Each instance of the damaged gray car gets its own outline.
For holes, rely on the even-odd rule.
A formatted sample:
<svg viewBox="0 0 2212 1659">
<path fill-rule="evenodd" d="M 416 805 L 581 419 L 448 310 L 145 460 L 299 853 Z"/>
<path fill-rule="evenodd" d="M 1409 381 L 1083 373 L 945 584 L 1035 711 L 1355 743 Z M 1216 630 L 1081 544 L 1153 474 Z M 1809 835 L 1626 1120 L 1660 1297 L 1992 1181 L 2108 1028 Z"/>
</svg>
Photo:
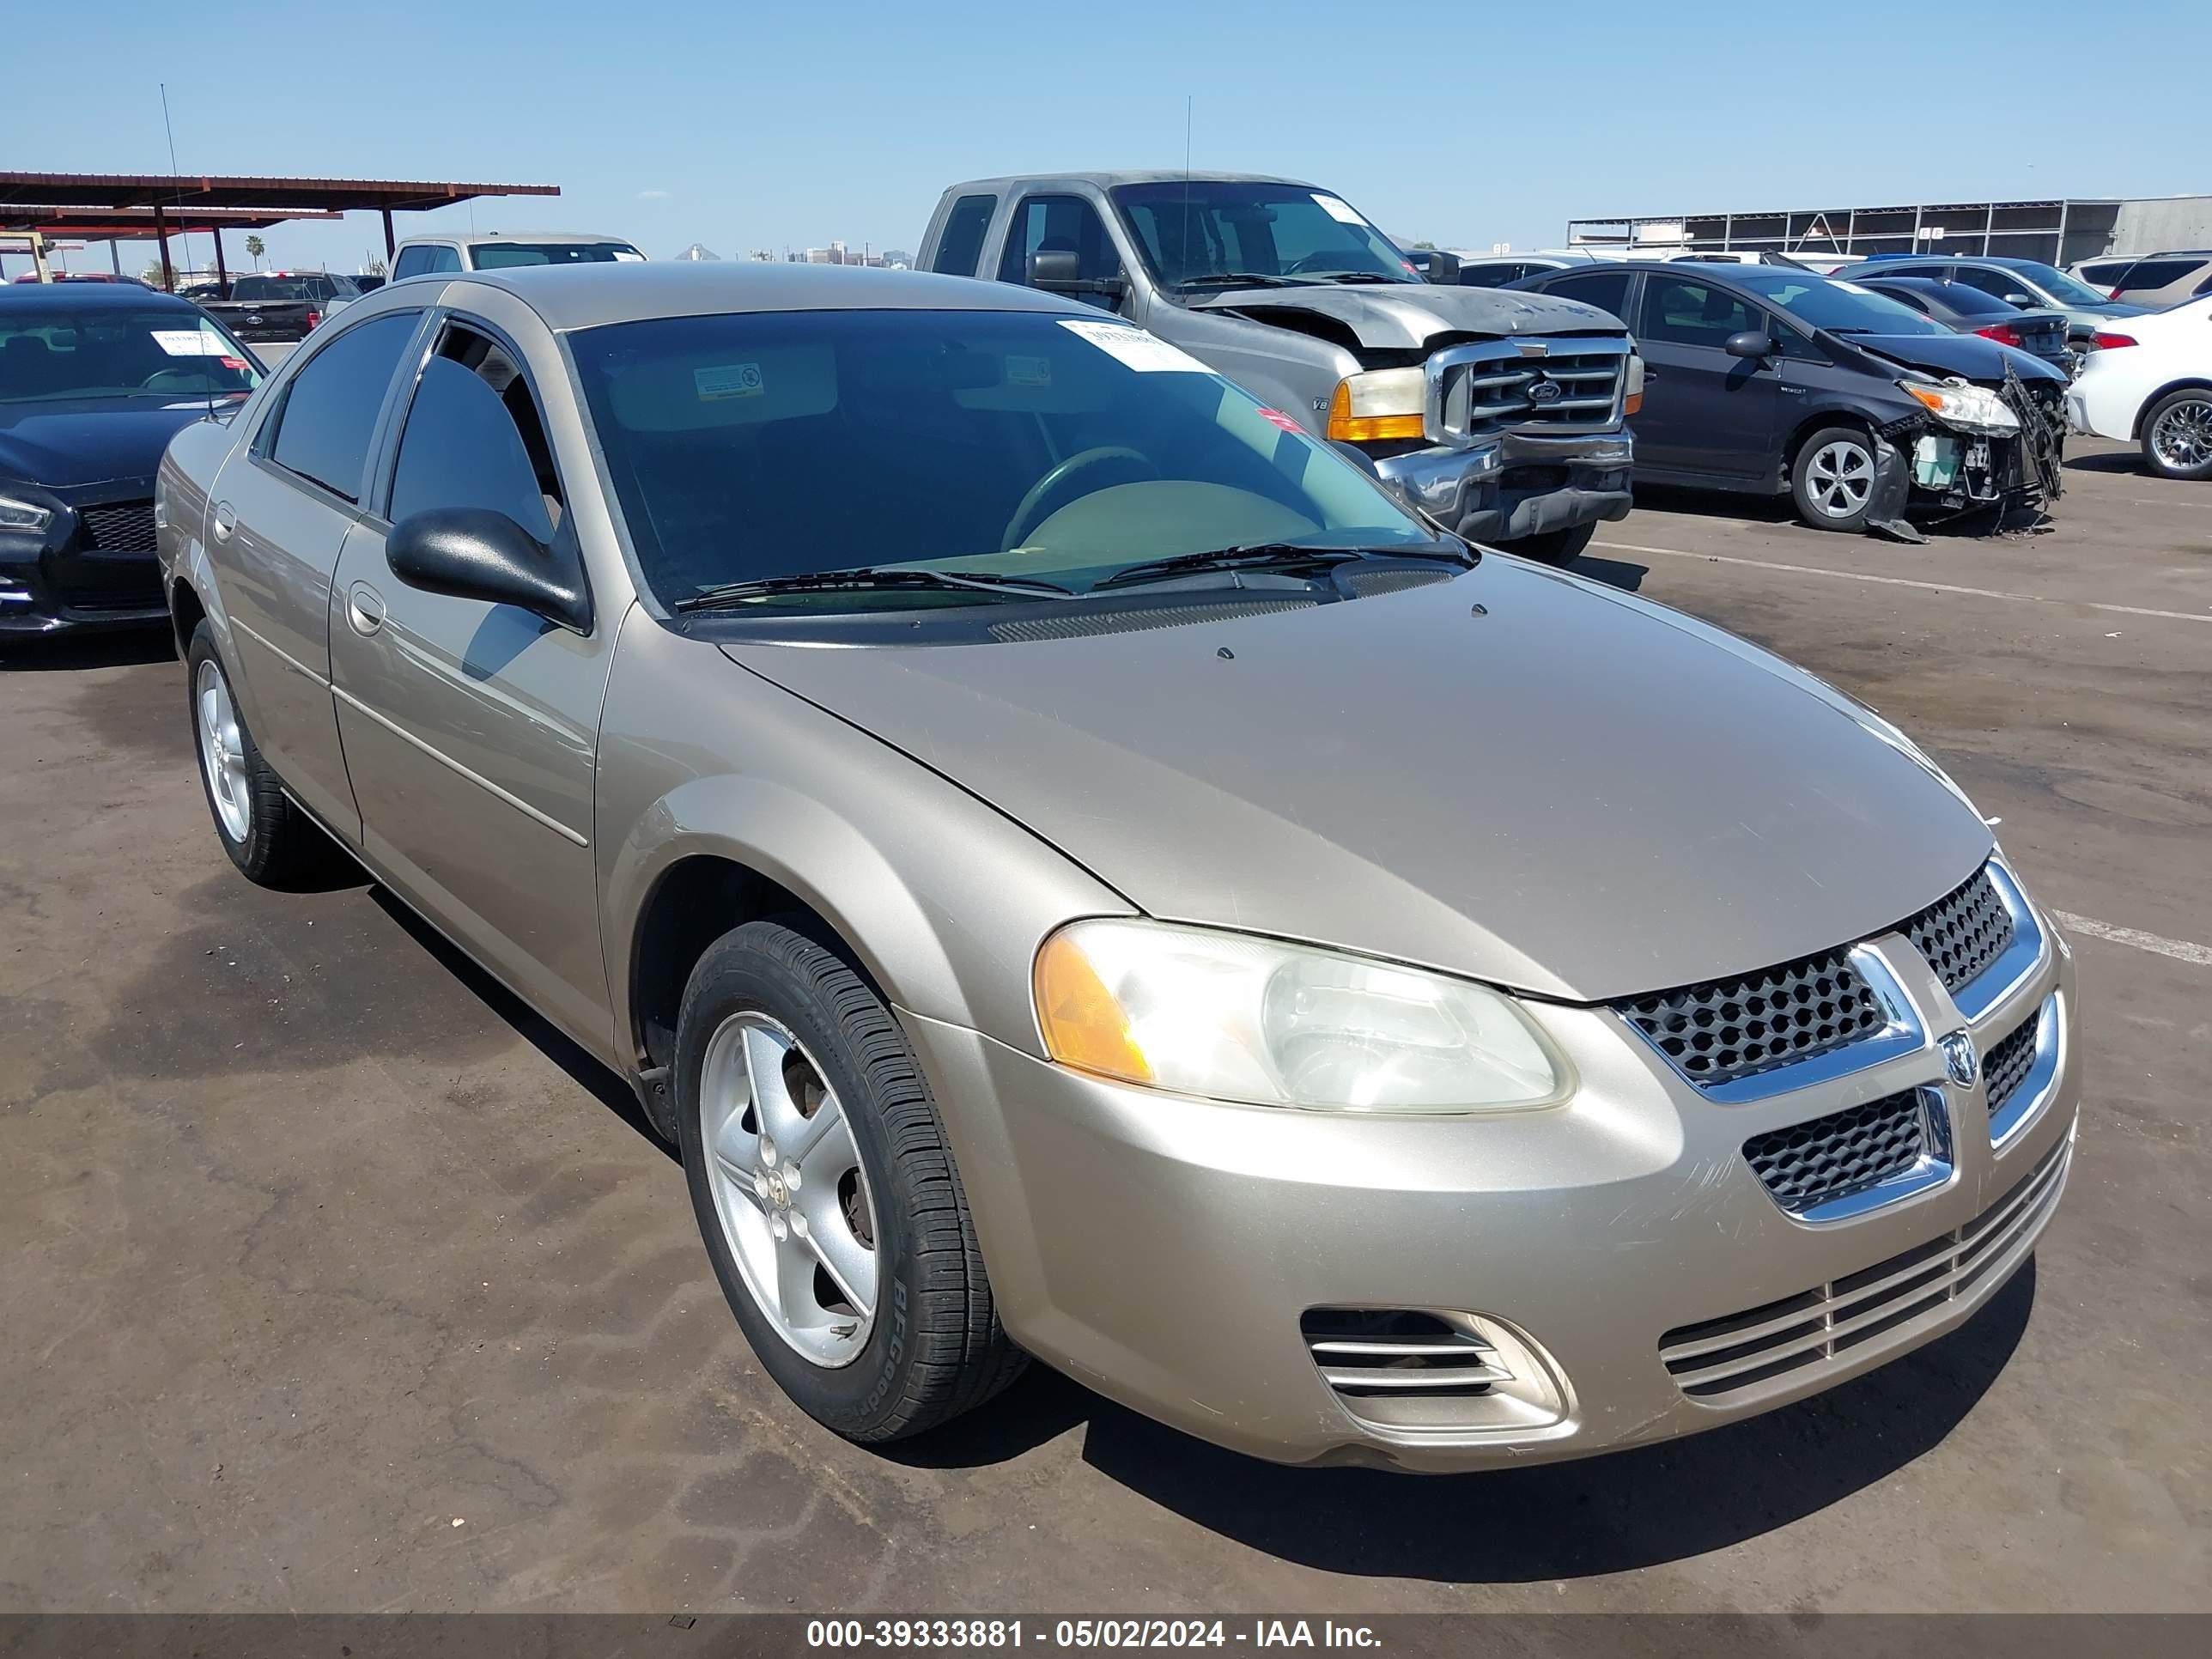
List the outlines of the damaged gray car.
<svg viewBox="0 0 2212 1659">
<path fill-rule="evenodd" d="M 1990 529 L 2039 521 L 2060 493 L 2065 374 L 2028 353 L 1952 329 L 1858 285 L 1784 268 L 1641 262 L 1543 273 L 1515 286 L 1599 306 L 1628 320 L 1646 366 L 1644 404 L 1632 420 L 1635 482 L 1791 496 L 1801 519 L 1814 529 L 1919 538 L 1919 526 L 1976 515 Z"/>
</svg>

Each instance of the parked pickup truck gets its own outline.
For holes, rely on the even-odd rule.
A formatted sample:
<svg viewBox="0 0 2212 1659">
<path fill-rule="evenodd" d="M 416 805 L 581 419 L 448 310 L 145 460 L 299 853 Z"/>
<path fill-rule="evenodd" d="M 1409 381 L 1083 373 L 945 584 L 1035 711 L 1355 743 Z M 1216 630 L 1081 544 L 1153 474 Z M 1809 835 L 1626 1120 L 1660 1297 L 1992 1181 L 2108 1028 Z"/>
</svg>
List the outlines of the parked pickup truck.
<svg viewBox="0 0 2212 1659">
<path fill-rule="evenodd" d="M 235 278 L 228 301 L 202 301 L 202 308 L 219 317 L 239 338 L 248 343 L 299 342 L 339 307 L 360 297 L 362 291 L 350 277 L 336 272 L 254 273 Z"/>
<path fill-rule="evenodd" d="M 1016 283 L 1089 301 L 1184 349 L 1316 435 L 1356 447 L 1387 484 L 1443 528 L 1557 564 L 1574 559 L 1601 522 L 1627 514 L 1632 443 L 1625 422 L 1641 400 L 1641 362 L 1621 321 L 1591 306 L 1544 296 L 1425 283 L 1393 242 L 1341 198 L 1303 182 L 1265 176 L 1133 172 L 1049 174 L 969 181 L 946 191 L 933 216 L 916 263 L 927 270 Z"/>
</svg>

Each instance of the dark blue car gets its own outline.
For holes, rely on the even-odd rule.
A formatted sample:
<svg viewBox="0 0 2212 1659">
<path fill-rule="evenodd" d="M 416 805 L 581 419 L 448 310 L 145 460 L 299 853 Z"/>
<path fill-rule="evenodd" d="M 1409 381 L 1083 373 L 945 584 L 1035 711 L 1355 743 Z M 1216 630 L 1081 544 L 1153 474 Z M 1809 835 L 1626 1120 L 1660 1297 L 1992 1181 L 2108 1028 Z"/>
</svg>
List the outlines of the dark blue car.
<svg viewBox="0 0 2212 1659">
<path fill-rule="evenodd" d="M 1546 271 L 1510 285 L 1589 301 L 1626 321 L 1645 362 L 1644 404 L 1633 419 L 1634 481 L 1791 496 L 1804 523 L 1819 529 L 1848 532 L 1984 509 L 2039 504 L 2056 493 L 2067 375 L 2027 352 L 1951 328 L 1860 286 L 1784 267 L 1640 261 Z"/>
<path fill-rule="evenodd" d="M 193 304 L 134 284 L 0 285 L 0 639 L 166 621 L 167 609 L 155 560 L 153 478 L 169 438 L 185 424 L 236 406 L 260 380 L 260 364 L 229 332 Z"/>
</svg>

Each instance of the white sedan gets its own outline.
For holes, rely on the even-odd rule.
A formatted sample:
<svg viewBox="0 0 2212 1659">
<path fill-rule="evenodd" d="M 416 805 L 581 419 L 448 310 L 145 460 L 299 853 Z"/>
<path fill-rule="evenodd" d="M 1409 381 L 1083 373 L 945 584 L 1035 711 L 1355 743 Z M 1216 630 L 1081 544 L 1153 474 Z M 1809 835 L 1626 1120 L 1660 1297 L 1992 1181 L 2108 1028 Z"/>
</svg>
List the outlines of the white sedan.
<svg viewBox="0 0 2212 1659">
<path fill-rule="evenodd" d="M 2139 441 L 2148 466 L 2160 477 L 2212 481 L 2212 295 L 2157 313 L 2109 321 L 2095 337 L 2097 344 L 2066 395 L 2069 420 L 2076 430 L 2112 439 Z"/>
</svg>

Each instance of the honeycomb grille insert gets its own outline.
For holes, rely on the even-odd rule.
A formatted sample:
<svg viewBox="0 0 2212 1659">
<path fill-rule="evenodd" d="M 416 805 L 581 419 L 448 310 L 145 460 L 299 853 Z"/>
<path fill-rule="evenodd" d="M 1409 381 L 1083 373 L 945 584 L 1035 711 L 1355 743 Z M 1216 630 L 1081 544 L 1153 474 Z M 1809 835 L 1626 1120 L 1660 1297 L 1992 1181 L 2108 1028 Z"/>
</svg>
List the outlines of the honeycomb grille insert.
<svg viewBox="0 0 2212 1659">
<path fill-rule="evenodd" d="M 1787 1212 L 1801 1213 L 1869 1188 L 1912 1169 L 1929 1148 L 1926 1110 L 1920 1089 L 1913 1089 L 1749 1139 L 1744 1144 L 1744 1155 L 1774 1198 Z"/>
<path fill-rule="evenodd" d="M 85 531 L 85 546 L 105 551 L 152 554 L 157 548 L 153 503 L 149 501 L 85 507 L 77 509 Z"/>
<path fill-rule="evenodd" d="M 1952 992 L 1957 992 L 1991 965 L 2012 942 L 2014 924 L 1985 865 L 1967 882 L 1900 927 Z"/>
<path fill-rule="evenodd" d="M 1872 990 L 1840 950 L 1747 975 L 1663 992 L 1626 1004 L 1620 1011 L 1694 1083 L 1710 1087 L 1838 1049 L 1881 1030 L 1887 1023 L 1884 1009 Z"/>
<path fill-rule="evenodd" d="M 1983 1061 L 1988 1111 L 1993 1119 L 2002 1111 L 2027 1077 L 2035 1061 L 2039 1024 L 2039 1015 L 2033 1014 L 1989 1048 Z"/>
</svg>

